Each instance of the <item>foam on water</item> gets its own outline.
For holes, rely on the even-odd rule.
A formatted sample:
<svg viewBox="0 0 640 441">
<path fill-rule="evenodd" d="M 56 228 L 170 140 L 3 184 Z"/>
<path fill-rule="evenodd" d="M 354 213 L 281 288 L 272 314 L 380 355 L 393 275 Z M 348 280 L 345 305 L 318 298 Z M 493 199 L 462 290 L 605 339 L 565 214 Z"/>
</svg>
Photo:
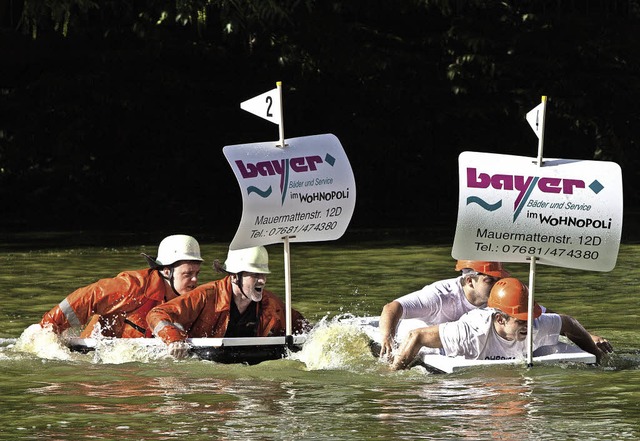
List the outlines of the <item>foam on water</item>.
<svg viewBox="0 0 640 441">
<path fill-rule="evenodd" d="M 0 347 L 3 347 L 15 344 L 15 342 L 18 340 L 15 338 L 0 338 Z"/>
<path fill-rule="evenodd" d="M 0 354 L 0 358 L 13 358 L 20 353 L 34 355 L 42 359 L 55 360 L 76 360 L 80 357 L 86 358 L 83 354 L 72 351 L 66 346 L 64 339 L 53 332 L 50 327 L 43 328 L 38 324 L 33 324 L 24 330 L 20 337 L 3 343 L 7 343 Z M 163 346 L 153 347 L 140 346 L 127 339 L 112 339 L 101 337 L 97 339 L 95 350 L 91 352 L 92 356 L 92 362 L 98 364 L 121 364 L 131 362 L 148 362 L 159 359 L 166 358 L 168 354 Z"/>
<path fill-rule="evenodd" d="M 97 341 L 94 353 L 93 361 L 96 363 L 111 364 L 119 364 L 131 362 L 148 362 L 169 357 L 165 346 L 141 346 L 128 339 L 119 339 L 115 340 L 106 338 Z"/>
</svg>

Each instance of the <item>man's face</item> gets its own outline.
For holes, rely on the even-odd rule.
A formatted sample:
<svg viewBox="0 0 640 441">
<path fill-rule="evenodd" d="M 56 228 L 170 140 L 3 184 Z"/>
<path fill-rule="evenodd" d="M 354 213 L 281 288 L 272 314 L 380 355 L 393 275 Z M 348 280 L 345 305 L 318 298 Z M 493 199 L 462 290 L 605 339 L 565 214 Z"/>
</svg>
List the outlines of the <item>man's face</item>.
<svg viewBox="0 0 640 441">
<path fill-rule="evenodd" d="M 200 272 L 201 262 L 196 262 L 186 261 L 174 267 L 173 275 L 174 279 L 174 286 L 177 292 L 181 295 L 183 295 L 197 287 L 198 283 L 198 277 Z"/>
<path fill-rule="evenodd" d="M 252 300 L 250 301 L 258 302 L 262 300 L 263 290 L 266 283 L 267 278 L 266 274 L 259 273 L 243 272 L 242 276 L 239 280 L 243 291 L 246 297 Z M 234 291 L 237 287 L 234 283 Z"/>
<path fill-rule="evenodd" d="M 501 279 L 499 278 L 479 273 L 475 282 L 474 287 L 479 299 L 481 299 L 486 304 L 487 300 L 488 301 L 491 290 L 496 282 Z"/>
<path fill-rule="evenodd" d="M 513 341 L 524 341 L 527 336 L 527 321 L 518 319 L 514 317 L 510 317 L 504 322 L 502 335 L 506 340 Z"/>
</svg>

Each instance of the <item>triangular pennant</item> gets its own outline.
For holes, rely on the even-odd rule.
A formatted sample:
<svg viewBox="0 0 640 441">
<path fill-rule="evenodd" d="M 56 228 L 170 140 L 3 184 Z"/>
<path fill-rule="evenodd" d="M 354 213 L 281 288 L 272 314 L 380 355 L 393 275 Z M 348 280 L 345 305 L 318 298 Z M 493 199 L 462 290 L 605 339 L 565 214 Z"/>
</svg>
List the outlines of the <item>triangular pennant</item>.
<svg viewBox="0 0 640 441">
<path fill-rule="evenodd" d="M 541 136 L 542 130 L 544 103 L 540 103 L 539 105 L 526 114 L 526 119 L 539 139 Z"/>
<path fill-rule="evenodd" d="M 240 107 L 244 110 L 269 121 L 275 124 L 281 125 L 281 109 L 280 94 L 278 88 L 276 88 L 269 91 L 241 103 Z"/>
</svg>

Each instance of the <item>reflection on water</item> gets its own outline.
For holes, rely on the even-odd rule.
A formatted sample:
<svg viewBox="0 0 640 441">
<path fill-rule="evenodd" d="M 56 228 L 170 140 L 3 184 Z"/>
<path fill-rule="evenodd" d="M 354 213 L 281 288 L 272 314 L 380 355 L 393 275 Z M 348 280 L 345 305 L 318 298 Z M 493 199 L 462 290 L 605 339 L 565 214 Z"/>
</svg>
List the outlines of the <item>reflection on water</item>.
<svg viewBox="0 0 640 441">
<path fill-rule="evenodd" d="M 640 337 L 635 329 L 640 312 L 635 289 L 640 279 L 637 267 L 640 245 L 622 245 L 617 269 L 605 274 L 538 266 L 537 299 L 550 308 L 576 316 L 591 331 L 610 338 L 617 351 L 603 366 L 508 366 L 472 369 L 451 375 L 436 375 L 419 368 L 394 373 L 372 355 L 367 338 L 358 330 L 336 320 L 340 314 L 377 315 L 386 302 L 434 280 L 455 276 L 449 247 L 378 242 L 373 243 L 292 246 L 293 305 L 317 324 L 303 350 L 284 360 L 269 361 L 255 366 L 218 364 L 194 359 L 174 361 L 161 351 L 104 342 L 87 355 L 68 351 L 52 333 L 30 326 L 74 288 L 121 271 L 143 267 L 139 252 L 154 252 L 154 246 L 55 248 L 27 252 L 20 250 L 0 253 L 4 276 L 0 280 L 0 439 L 142 439 L 146 440 L 195 439 L 471 439 L 611 439 L 639 439 L 640 401 Z M 275 292 L 283 292 L 281 246 L 270 247 L 273 273 L 267 284 Z M 225 256 L 225 244 L 203 244 L 202 250 L 207 263 Z M 528 266 L 512 264 L 508 267 L 517 277 L 528 278 Z M 203 281 L 219 277 L 208 266 L 203 271 Z"/>
</svg>

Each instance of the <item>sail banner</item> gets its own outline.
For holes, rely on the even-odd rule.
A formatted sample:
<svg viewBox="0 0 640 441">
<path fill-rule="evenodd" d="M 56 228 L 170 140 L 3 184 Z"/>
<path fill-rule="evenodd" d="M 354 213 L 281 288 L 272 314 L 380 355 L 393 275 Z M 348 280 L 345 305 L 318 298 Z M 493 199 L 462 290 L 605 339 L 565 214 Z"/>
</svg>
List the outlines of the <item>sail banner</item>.
<svg viewBox="0 0 640 441">
<path fill-rule="evenodd" d="M 282 242 L 286 236 L 290 242 L 306 242 L 336 240 L 344 234 L 354 212 L 356 196 L 355 180 L 349 160 L 338 138 L 331 134 L 319 135 L 288 139 L 285 147 L 277 147 L 277 142 L 270 142 L 225 146 L 223 152 L 237 179 L 242 193 L 243 211 L 238 229 L 229 249 L 236 249 Z"/>
<path fill-rule="evenodd" d="M 613 162 L 558 159 L 545 159 L 544 167 L 537 166 L 531 158 L 507 155 L 473 152 L 463 152 L 459 157 L 459 196 L 458 217 L 452 255 L 456 259 L 465 259 L 510 262 L 527 262 L 534 255 L 538 263 L 555 266 L 597 271 L 610 271 L 615 267 L 621 239 L 623 207 L 622 177 L 619 165 Z"/>
</svg>

